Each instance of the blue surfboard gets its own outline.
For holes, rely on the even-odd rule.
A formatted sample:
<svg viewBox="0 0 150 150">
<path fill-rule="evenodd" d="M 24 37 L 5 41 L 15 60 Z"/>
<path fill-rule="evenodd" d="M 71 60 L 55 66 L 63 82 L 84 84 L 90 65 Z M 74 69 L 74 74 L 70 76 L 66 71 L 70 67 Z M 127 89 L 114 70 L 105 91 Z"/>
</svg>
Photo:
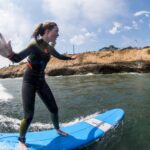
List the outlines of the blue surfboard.
<svg viewBox="0 0 150 150">
<path fill-rule="evenodd" d="M 28 149 L 29 150 L 68 150 L 80 148 L 85 146 L 104 136 L 108 131 L 116 127 L 123 119 L 125 114 L 123 110 L 118 108 L 117 109 L 113 109 L 100 114 L 93 118 L 80 122 L 76 123 L 76 124 L 61 128 L 61 129 L 69 134 L 68 136 L 61 136 L 54 130 L 49 130 L 37 132 L 28 132 L 26 136 L 27 140 L 26 142 Z M 0 133 L 0 149 L 3 148 L 7 150 L 15 150 L 19 149 L 18 144 L 18 133 Z"/>
</svg>

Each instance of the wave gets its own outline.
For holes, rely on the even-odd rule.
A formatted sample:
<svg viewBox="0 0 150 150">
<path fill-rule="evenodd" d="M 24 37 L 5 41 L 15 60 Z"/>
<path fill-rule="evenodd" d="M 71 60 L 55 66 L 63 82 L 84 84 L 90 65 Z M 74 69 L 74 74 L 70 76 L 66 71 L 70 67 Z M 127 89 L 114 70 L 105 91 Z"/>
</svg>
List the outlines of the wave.
<svg viewBox="0 0 150 150">
<path fill-rule="evenodd" d="M 97 75 L 93 73 L 88 73 L 86 74 L 81 74 L 69 75 L 65 76 L 67 75 L 63 76 L 65 75 L 53 76 L 57 78 L 68 77 L 76 77 L 80 76 L 78 77 L 83 76 L 88 76 Z M 100 74 L 99 73 L 99 75 L 100 75 Z"/>
<path fill-rule="evenodd" d="M 144 74 L 145 73 L 132 72 L 123 72 L 119 73 L 114 73 L 111 75 L 134 75 L 137 76 L 135 75 L 140 76 Z M 109 75 L 109 74 L 108 73 L 108 75 Z"/>
<path fill-rule="evenodd" d="M 86 116 L 85 117 L 81 116 L 79 118 L 75 118 L 75 119 L 71 121 L 66 123 L 62 123 L 61 126 L 63 127 L 72 125 L 76 123 L 90 119 L 97 116 L 99 113 L 100 115 L 100 112 L 96 112 L 96 113 Z"/>
<path fill-rule="evenodd" d="M 14 118 L 8 117 L 4 115 L 0 115 L 0 130 L 3 130 L 5 132 L 18 132 L 21 120 L 17 119 L 18 118 Z M 38 131 L 52 129 L 53 127 L 53 125 L 49 123 L 50 124 L 46 123 L 36 122 L 34 123 L 32 123 L 30 127 L 30 131 Z M 82 116 L 78 118 L 76 118 L 73 120 L 69 122 L 64 123 L 60 123 L 60 127 L 64 127 L 72 125 L 79 122 L 87 120 L 94 117 L 100 113 L 98 112 L 95 113 L 91 115 L 85 116 L 87 117 L 82 117 Z"/>
<path fill-rule="evenodd" d="M 14 118 L 8 117 L 4 115 L 0 115 L 0 130 L 3 130 L 5 132 L 18 132 L 20 125 L 21 120 L 20 120 L 16 118 Z M 47 129 L 52 128 L 52 124 L 45 124 L 38 122 L 36 123 L 31 124 L 30 129 L 30 131 L 37 131 Z"/>
<path fill-rule="evenodd" d="M 86 76 L 90 76 L 95 75 L 94 73 L 87 73 Z"/>
<path fill-rule="evenodd" d="M 90 72 L 86 74 L 81 74 L 71 75 L 74 76 L 88 76 L 97 75 L 95 74 Z"/>
<path fill-rule="evenodd" d="M 0 85 L 0 103 L 1 101 L 5 101 L 5 102 L 10 100 L 11 99 L 15 98 L 12 96 L 14 95 L 12 95 L 9 93 L 8 93 L 6 88 L 1 84 Z"/>
<path fill-rule="evenodd" d="M 0 81 L 7 80 L 23 80 L 23 77 L 17 77 L 13 78 L 0 78 Z"/>
</svg>

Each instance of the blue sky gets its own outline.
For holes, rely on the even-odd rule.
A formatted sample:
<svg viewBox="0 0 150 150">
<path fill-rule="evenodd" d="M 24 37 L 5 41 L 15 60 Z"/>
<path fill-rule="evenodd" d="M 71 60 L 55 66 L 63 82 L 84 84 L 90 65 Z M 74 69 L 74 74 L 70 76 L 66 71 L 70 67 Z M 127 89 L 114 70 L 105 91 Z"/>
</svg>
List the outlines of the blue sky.
<svg viewBox="0 0 150 150">
<path fill-rule="evenodd" d="M 38 24 L 42 22 L 49 21 L 54 21 L 58 24 L 60 31 L 60 35 L 57 42 L 56 49 L 61 53 L 72 53 L 72 48 L 74 44 L 76 53 L 88 51 L 94 51 L 106 46 L 113 45 L 121 48 L 129 46 L 136 46 L 141 47 L 145 46 L 150 45 L 150 40 L 149 36 L 150 28 L 150 0 L 84 0 L 28 0 L 24 1 L 18 0 L 0 0 L 0 31 L 7 39 L 12 41 L 12 45 L 15 52 L 19 52 L 20 51 L 27 46 L 30 41 L 30 37 L 33 31 Z M 5 58 L 0 57 L 1 62 L 0 67 L 10 65 L 10 61 Z"/>
</svg>

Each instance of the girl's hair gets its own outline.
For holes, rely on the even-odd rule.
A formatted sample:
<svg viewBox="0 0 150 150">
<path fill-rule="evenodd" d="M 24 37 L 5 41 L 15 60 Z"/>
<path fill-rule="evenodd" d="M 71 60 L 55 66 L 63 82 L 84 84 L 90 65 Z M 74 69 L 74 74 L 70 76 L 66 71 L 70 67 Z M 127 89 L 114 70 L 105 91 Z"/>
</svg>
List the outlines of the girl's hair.
<svg viewBox="0 0 150 150">
<path fill-rule="evenodd" d="M 54 22 L 47 22 L 45 23 L 40 23 L 34 31 L 32 35 L 32 39 L 33 37 L 36 41 L 37 40 L 39 36 L 43 36 L 45 32 L 45 30 L 48 30 L 46 29 L 51 30 L 56 26 L 58 25 Z"/>
</svg>

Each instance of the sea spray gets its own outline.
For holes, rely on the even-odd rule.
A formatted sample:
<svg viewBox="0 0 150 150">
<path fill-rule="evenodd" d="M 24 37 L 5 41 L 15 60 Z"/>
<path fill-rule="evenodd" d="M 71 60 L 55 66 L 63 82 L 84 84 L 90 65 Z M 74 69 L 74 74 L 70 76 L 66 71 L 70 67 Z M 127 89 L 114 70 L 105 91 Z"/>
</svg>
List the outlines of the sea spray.
<svg viewBox="0 0 150 150">
<path fill-rule="evenodd" d="M 0 85 L 0 102 L 5 101 L 5 102 L 11 100 L 9 99 L 13 99 L 14 98 L 12 94 L 8 93 L 7 89 L 1 84 Z"/>
<path fill-rule="evenodd" d="M 14 146 L 10 146 L 9 144 L 4 142 L 0 142 L 1 147 L 0 150 L 20 150 L 20 148 L 19 144 L 16 144 L 14 148 Z"/>
<path fill-rule="evenodd" d="M 18 132 L 21 120 L 15 118 L 11 118 L 3 115 L 0 115 L 0 132 Z M 32 123 L 29 129 L 31 131 L 38 131 L 52 129 L 53 127 L 53 125 L 49 123 L 48 123 L 34 122 L 36 123 Z M 82 116 L 78 118 L 76 118 L 73 120 L 69 122 L 64 123 L 60 123 L 60 127 L 64 127 L 67 126 L 83 121 L 87 120 L 94 117 L 100 113 L 97 112 L 91 115 L 85 116 L 87 117 L 82 117 Z"/>
</svg>

